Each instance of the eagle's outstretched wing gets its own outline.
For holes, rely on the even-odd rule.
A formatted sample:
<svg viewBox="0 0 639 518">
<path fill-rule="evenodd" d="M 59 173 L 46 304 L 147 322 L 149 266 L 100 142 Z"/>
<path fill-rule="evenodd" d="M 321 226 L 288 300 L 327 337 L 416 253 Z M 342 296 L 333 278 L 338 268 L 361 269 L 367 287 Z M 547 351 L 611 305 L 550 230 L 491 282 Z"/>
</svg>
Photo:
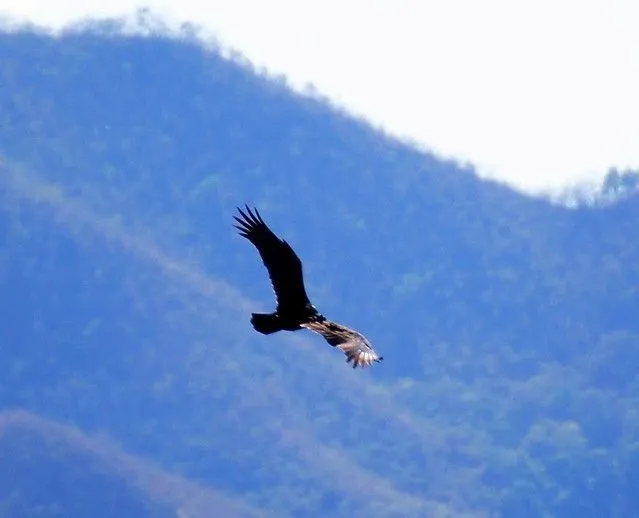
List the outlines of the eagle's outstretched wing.
<svg viewBox="0 0 639 518">
<path fill-rule="evenodd" d="M 352 362 L 352 368 L 360 367 L 370 366 L 375 362 L 383 361 L 383 357 L 379 356 L 365 337 L 359 333 L 346 327 L 328 320 L 323 320 L 301 324 L 303 327 L 318 333 L 323 336 L 329 344 L 340 349 L 345 353 L 347 362 Z"/>
<path fill-rule="evenodd" d="M 265 223 L 256 209 L 251 210 L 247 204 L 245 212 L 238 208 L 241 217 L 233 216 L 239 225 L 235 225 L 241 235 L 249 240 L 257 249 L 268 272 L 277 300 L 277 311 L 283 313 L 296 314 L 310 303 L 304 287 L 302 265 L 300 260 L 288 243 L 275 235 Z"/>
</svg>

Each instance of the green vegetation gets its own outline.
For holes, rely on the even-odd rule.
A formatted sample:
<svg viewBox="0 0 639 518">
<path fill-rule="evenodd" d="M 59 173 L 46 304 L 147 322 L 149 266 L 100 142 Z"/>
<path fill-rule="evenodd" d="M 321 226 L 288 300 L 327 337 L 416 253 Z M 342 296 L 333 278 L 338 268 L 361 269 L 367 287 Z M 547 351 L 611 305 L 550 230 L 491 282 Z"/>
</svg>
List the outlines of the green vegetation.
<svg viewBox="0 0 639 518">
<path fill-rule="evenodd" d="M 639 211 L 630 173 L 611 172 L 608 190 L 630 185 L 621 201 L 568 208 L 520 195 L 500 185 L 478 180 L 473 171 L 399 144 L 315 99 L 304 99 L 188 42 L 77 33 L 54 39 L 27 33 L 0 35 L 0 227 L 5 242 L 0 254 L 1 299 L 5 332 L 0 338 L 0 410 L 23 409 L 52 421 L 71 424 L 91 435 L 106 435 L 129 454 L 152 460 L 169 472 L 280 516 L 363 516 L 629 518 L 639 509 L 639 241 L 635 237 Z M 308 334 L 257 336 L 247 323 L 250 311 L 270 308 L 272 293 L 252 250 L 233 233 L 231 214 L 236 204 L 254 203 L 303 258 L 309 295 L 323 312 L 367 334 L 386 361 L 369 372 L 352 372 L 338 353 Z"/>
</svg>

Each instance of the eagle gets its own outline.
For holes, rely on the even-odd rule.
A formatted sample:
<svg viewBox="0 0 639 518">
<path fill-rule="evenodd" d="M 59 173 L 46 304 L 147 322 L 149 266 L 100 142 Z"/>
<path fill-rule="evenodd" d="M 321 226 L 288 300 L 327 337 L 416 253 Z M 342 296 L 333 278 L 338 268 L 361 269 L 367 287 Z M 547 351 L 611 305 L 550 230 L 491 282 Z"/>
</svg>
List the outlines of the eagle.
<svg viewBox="0 0 639 518">
<path fill-rule="evenodd" d="M 361 333 L 329 320 L 323 316 L 310 301 L 305 290 L 302 265 L 301 261 L 289 244 L 275 235 L 266 224 L 256 208 L 252 210 L 246 205 L 244 211 L 238 207 L 239 216 L 233 216 L 238 224 L 234 226 L 242 237 L 246 238 L 256 247 L 267 270 L 276 296 L 276 311 L 272 313 L 252 313 L 251 323 L 255 330 L 265 335 L 269 335 L 283 330 L 292 331 L 307 329 L 320 334 L 331 346 L 339 348 L 346 356 L 346 363 L 352 363 L 353 368 L 370 366 L 374 363 L 382 361 L 383 357 L 379 356 L 370 343 Z"/>
</svg>

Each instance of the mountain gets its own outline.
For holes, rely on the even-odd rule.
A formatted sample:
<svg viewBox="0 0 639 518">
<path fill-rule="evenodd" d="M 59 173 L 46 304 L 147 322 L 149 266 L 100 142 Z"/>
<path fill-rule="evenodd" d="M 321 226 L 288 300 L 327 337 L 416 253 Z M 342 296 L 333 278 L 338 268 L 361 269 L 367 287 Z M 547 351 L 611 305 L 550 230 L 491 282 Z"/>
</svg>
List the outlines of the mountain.
<svg viewBox="0 0 639 518">
<path fill-rule="evenodd" d="M 119 515 L 176 518 L 222 516 L 261 517 L 263 513 L 238 504 L 221 495 L 213 493 L 177 477 L 166 474 L 158 467 L 125 454 L 103 438 L 88 437 L 71 427 L 54 423 L 25 412 L 5 412 L 0 415 L 0 458 L 5 476 L 0 478 L 4 498 L 0 507 L 0 516 L 37 516 L 94 517 Z"/>
<path fill-rule="evenodd" d="M 130 457 L 154 463 L 172 475 L 252 509 L 280 516 L 631 517 L 639 507 L 639 318 L 639 244 L 634 237 L 639 208 L 636 195 L 602 206 L 562 207 L 478 178 L 473 170 L 397 141 L 318 98 L 295 94 L 282 82 L 265 77 L 246 63 L 224 59 L 217 48 L 206 49 L 192 37 L 121 36 L 116 23 L 85 27 L 54 37 L 27 30 L 0 34 L 0 225 L 2 240 L 0 271 L 4 332 L 0 337 L 0 411 L 19 411 L 90 436 L 105 436 Z M 260 336 L 249 327 L 250 312 L 271 309 L 272 293 L 256 252 L 232 228 L 235 205 L 256 205 L 275 231 L 290 242 L 304 262 L 308 291 L 316 306 L 329 317 L 364 332 L 386 360 L 367 372 L 349 369 L 340 353 L 309 332 Z M 140 516 L 129 504 L 122 504 L 119 516 Z M 94 482 L 93 491 L 112 491 L 110 482 Z M 82 461 L 69 456 L 67 461 L 82 470 Z M 5 496 L 19 487 L 5 484 Z"/>
</svg>

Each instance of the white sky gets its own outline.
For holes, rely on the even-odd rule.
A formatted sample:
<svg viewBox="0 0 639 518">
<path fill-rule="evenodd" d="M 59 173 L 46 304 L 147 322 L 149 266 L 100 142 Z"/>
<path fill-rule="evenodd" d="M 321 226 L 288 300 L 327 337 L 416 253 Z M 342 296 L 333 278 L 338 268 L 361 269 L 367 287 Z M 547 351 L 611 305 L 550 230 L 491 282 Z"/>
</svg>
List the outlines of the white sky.
<svg viewBox="0 0 639 518">
<path fill-rule="evenodd" d="M 57 28 L 85 16 L 108 16 L 132 13 L 136 7 L 148 6 L 172 25 L 189 20 L 212 32 L 222 43 L 238 49 L 255 64 L 286 75 L 293 85 L 301 87 L 308 83 L 352 112 L 362 115 L 396 135 L 406 136 L 443 156 L 472 162 L 484 176 L 496 178 L 531 193 L 563 187 L 580 180 L 597 181 L 611 166 L 639 168 L 639 1 L 635 0 L 265 0 L 31 0 L 0 0 L 0 14 Z"/>
</svg>

